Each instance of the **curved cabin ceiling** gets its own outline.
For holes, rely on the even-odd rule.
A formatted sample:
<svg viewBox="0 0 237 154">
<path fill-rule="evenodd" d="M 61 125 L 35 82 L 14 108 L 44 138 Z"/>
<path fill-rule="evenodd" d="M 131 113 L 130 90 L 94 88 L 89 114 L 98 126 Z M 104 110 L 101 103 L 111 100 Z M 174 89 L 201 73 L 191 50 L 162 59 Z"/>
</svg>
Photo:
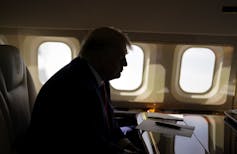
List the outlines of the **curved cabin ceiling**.
<svg viewBox="0 0 237 154">
<path fill-rule="evenodd" d="M 164 1 L 160 0 L 144 1 L 118 1 L 102 0 L 98 1 L 92 0 L 42 0 L 38 1 L 32 0 L 13 1 L 6 0 L 1 1 L 0 10 L 0 30 L 23 29 L 34 30 L 47 29 L 70 30 L 81 30 L 93 28 L 99 26 L 109 25 L 118 27 L 124 30 L 134 32 L 170 33 L 181 34 L 196 34 L 219 35 L 228 35 L 237 36 L 237 12 L 223 12 L 223 6 L 226 5 L 237 6 L 237 2 L 225 0 L 212 1 L 204 0 L 184 0 L 178 1 L 168 0 Z"/>
</svg>

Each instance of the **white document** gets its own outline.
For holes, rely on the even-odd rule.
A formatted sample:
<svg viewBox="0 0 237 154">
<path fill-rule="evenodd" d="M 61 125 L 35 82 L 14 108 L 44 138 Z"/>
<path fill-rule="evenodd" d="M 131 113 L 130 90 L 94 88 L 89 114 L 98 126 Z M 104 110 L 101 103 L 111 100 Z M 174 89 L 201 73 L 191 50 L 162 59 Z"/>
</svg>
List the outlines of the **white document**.
<svg viewBox="0 0 237 154">
<path fill-rule="evenodd" d="M 147 117 L 150 118 L 164 119 L 171 120 L 183 121 L 184 117 L 182 114 L 167 114 L 155 112 L 147 112 Z"/>
<path fill-rule="evenodd" d="M 195 128 L 194 126 L 183 125 L 179 124 L 166 122 L 162 121 L 158 121 L 159 123 L 159 124 L 156 123 L 157 120 L 156 120 L 146 119 L 148 120 L 144 120 L 135 128 L 147 131 L 157 132 L 170 135 L 178 135 L 182 136 L 191 137 Z M 160 123 L 163 123 L 164 123 L 164 125 L 160 125 Z"/>
</svg>

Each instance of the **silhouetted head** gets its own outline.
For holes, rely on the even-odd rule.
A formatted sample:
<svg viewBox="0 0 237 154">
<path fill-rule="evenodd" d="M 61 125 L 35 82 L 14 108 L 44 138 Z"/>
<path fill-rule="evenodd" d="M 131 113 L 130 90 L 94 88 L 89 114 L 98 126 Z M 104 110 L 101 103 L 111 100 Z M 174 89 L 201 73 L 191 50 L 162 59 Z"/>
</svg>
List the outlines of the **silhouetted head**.
<svg viewBox="0 0 237 154">
<path fill-rule="evenodd" d="M 96 70 L 104 80 L 111 80 L 117 78 L 119 78 L 123 69 L 123 66 L 127 66 L 127 62 L 125 56 L 127 53 L 127 47 L 131 48 L 131 44 L 129 38 L 122 32 L 118 29 L 117 29 L 110 27 L 102 27 L 94 29 L 91 33 L 90 31 L 89 35 L 86 38 L 82 44 L 79 56 L 87 60 Z"/>
</svg>

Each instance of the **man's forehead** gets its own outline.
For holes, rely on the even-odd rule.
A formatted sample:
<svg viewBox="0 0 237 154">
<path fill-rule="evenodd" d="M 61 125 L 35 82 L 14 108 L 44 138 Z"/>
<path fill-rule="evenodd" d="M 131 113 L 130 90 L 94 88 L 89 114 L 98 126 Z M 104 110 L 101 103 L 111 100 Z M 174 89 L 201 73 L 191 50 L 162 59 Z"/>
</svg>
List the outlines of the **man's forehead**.
<svg viewBox="0 0 237 154">
<path fill-rule="evenodd" d="M 121 51 L 125 54 L 127 54 L 128 50 L 128 46 L 126 44 L 122 44 L 120 47 Z"/>
<path fill-rule="evenodd" d="M 124 55 L 126 55 L 128 52 L 128 50 L 126 46 L 122 48 L 120 48 L 120 53 Z"/>
<path fill-rule="evenodd" d="M 115 49 L 117 53 L 126 54 L 127 54 L 128 50 L 128 49 L 126 45 L 120 45 L 122 44 L 118 45 L 111 46 L 111 47 L 114 51 Z"/>
</svg>

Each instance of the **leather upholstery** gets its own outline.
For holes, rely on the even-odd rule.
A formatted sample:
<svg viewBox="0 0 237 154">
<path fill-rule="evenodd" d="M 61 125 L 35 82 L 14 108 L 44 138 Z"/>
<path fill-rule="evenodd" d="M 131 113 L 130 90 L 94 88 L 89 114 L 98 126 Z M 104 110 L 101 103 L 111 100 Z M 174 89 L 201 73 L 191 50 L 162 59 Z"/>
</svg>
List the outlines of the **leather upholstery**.
<svg viewBox="0 0 237 154">
<path fill-rule="evenodd" d="M 19 51 L 16 47 L 8 45 L 0 45 L 0 153 L 8 154 L 9 153 L 16 153 L 17 149 L 22 142 L 27 129 L 29 125 L 32 110 L 36 96 L 36 92 L 33 81 L 29 72 L 23 60 L 20 55 Z"/>
</svg>

